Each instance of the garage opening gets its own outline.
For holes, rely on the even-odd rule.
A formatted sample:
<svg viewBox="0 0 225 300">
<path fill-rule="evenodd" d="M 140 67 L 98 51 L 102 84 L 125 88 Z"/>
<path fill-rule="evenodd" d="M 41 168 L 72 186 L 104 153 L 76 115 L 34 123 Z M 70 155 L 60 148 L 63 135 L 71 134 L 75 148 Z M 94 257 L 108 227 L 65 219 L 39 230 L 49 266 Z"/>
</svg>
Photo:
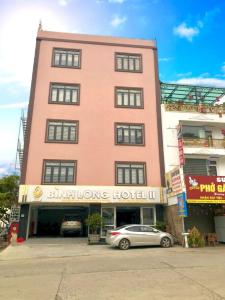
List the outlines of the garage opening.
<svg viewBox="0 0 225 300">
<path fill-rule="evenodd" d="M 56 207 L 43 207 L 38 209 L 37 225 L 36 236 L 60 236 L 64 235 L 73 236 L 87 236 L 87 228 L 85 224 L 85 220 L 88 215 L 88 207 Z M 72 220 L 74 224 L 79 222 L 81 223 L 80 230 L 73 231 L 70 226 L 65 232 L 62 232 L 62 223 L 69 220 L 68 224 L 71 225 Z M 32 223 L 31 225 L 30 224 L 32 230 Z"/>
<path fill-rule="evenodd" d="M 140 224 L 140 207 L 117 207 L 116 213 L 117 227 L 122 226 L 128 224 Z"/>
</svg>

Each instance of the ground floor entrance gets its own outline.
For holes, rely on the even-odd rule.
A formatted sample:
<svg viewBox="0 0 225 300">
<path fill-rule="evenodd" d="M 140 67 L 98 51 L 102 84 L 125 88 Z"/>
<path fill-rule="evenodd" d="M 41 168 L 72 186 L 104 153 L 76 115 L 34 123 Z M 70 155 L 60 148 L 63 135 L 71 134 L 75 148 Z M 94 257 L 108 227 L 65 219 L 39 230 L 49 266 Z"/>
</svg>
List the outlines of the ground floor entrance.
<svg viewBox="0 0 225 300">
<path fill-rule="evenodd" d="M 159 220 L 160 216 L 159 215 L 157 219 L 156 211 L 156 207 L 155 205 L 143 206 L 134 206 L 130 205 L 124 206 L 118 205 L 110 206 L 102 205 L 101 210 L 101 214 L 104 219 L 104 225 L 101 231 L 102 238 L 103 237 L 105 237 L 107 229 L 108 230 L 113 229 L 117 227 L 129 224 L 142 224 L 155 226 L 157 221 L 162 221 L 161 219 Z"/>
<path fill-rule="evenodd" d="M 41 237 L 45 237 L 49 236 L 56 237 L 62 235 L 61 228 L 62 228 L 62 224 L 66 219 L 71 220 L 79 222 L 82 224 L 80 231 L 72 232 L 67 235 L 80 236 L 87 236 L 87 229 L 85 224 L 85 220 L 87 217 L 89 212 L 89 208 L 84 206 L 46 206 L 41 207 L 31 207 L 30 211 L 29 230 L 29 237 L 34 236 Z"/>
<path fill-rule="evenodd" d="M 207 235 L 216 235 L 217 241 L 225 243 L 225 204 L 209 204 L 205 203 L 203 204 L 199 204 L 187 203 L 187 217 L 183 217 L 179 216 L 178 212 L 178 208 L 177 204 L 172 205 L 165 207 L 165 217 L 166 225 L 168 232 L 172 233 L 178 240 L 181 243 L 183 240 L 182 232 L 189 232 L 195 226 L 205 238 L 207 242 Z"/>
<path fill-rule="evenodd" d="M 122 226 L 128 224 L 139 224 L 140 222 L 140 207 L 118 207 L 116 210 L 116 225 L 117 227 Z"/>
<path fill-rule="evenodd" d="M 157 222 L 163 222 L 163 209 L 162 205 L 148 205 L 116 204 L 112 205 L 100 204 L 90 204 L 77 205 L 29 205 L 25 204 L 26 214 L 22 213 L 23 217 L 22 229 L 24 230 L 26 239 L 30 237 L 58 237 L 62 236 L 62 223 L 67 219 L 72 219 L 81 223 L 81 232 L 73 234 L 73 236 L 84 237 L 88 235 L 88 230 L 85 221 L 89 214 L 98 213 L 104 218 L 104 224 L 101 229 L 101 236 L 103 239 L 106 235 L 107 230 L 113 229 L 120 226 L 128 224 L 143 224 L 155 226 Z M 22 205 L 21 209 L 24 209 Z"/>
<path fill-rule="evenodd" d="M 195 204 L 189 203 L 187 209 L 188 207 L 188 217 L 185 218 L 184 221 L 185 230 L 187 231 L 194 227 L 195 226 L 202 234 L 206 235 L 214 233 L 216 234 L 219 242 L 225 242 L 225 205 L 221 204 Z"/>
</svg>

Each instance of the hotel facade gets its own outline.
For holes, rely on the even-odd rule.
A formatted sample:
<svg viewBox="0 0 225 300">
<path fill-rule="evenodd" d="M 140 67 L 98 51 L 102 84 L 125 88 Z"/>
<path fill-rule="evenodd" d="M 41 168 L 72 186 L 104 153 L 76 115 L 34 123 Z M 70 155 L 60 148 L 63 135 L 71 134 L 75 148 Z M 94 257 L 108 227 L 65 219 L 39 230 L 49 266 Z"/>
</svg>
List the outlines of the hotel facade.
<svg viewBox="0 0 225 300">
<path fill-rule="evenodd" d="M 21 209 L 20 214 L 19 237 L 24 240 L 31 236 L 59 235 L 61 222 L 65 215 L 76 215 L 84 225 L 83 236 L 87 234 L 84 221 L 92 212 L 99 212 L 105 219 L 105 226 L 101 230 L 101 236 L 104 237 L 106 230 L 123 224 L 136 223 L 153 225 L 163 220 L 164 187 L 164 161 L 161 128 L 160 87 L 157 63 L 157 49 L 154 41 L 96 36 L 50 32 L 39 29 L 37 36 L 24 148 L 19 199 Z"/>
</svg>

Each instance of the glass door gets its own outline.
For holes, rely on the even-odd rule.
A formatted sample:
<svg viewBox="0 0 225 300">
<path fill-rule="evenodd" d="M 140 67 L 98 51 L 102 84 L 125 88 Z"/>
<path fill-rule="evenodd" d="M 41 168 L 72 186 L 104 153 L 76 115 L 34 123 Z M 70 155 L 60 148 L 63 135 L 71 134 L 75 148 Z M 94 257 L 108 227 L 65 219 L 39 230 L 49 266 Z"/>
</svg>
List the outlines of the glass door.
<svg viewBox="0 0 225 300">
<path fill-rule="evenodd" d="M 104 225 L 101 229 L 101 237 L 106 237 L 106 234 L 107 230 L 110 230 L 115 228 L 116 226 L 116 207 L 102 207 L 101 210 L 101 214 L 104 219 Z"/>
<path fill-rule="evenodd" d="M 141 224 L 146 225 L 153 225 L 153 227 L 156 223 L 156 218 L 155 207 L 141 207 Z"/>
</svg>

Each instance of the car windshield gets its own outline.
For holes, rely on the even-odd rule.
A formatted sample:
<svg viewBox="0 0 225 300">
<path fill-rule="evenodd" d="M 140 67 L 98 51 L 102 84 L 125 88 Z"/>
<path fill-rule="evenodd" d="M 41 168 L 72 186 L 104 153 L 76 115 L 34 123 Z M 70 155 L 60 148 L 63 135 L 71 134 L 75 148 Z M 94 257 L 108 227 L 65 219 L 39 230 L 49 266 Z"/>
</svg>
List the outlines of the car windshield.
<svg viewBox="0 0 225 300">
<path fill-rule="evenodd" d="M 77 217 L 72 215 L 69 215 L 64 217 L 64 221 L 79 221 Z"/>
</svg>

